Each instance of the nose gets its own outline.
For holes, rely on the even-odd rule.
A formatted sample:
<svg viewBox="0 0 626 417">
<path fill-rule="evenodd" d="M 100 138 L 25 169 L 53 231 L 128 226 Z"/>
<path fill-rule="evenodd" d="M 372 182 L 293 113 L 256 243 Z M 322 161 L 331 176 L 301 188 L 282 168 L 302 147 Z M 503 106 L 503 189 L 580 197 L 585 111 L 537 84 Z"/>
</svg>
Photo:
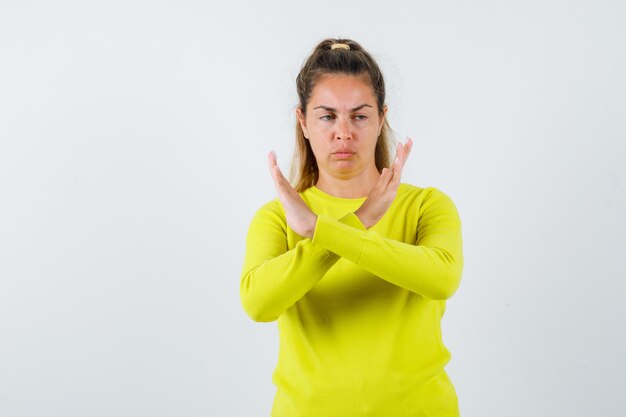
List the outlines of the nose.
<svg viewBox="0 0 626 417">
<path fill-rule="evenodd" d="M 342 118 L 338 120 L 336 135 L 336 139 L 339 140 L 348 140 L 352 138 L 350 126 L 350 122 L 344 118 Z"/>
</svg>

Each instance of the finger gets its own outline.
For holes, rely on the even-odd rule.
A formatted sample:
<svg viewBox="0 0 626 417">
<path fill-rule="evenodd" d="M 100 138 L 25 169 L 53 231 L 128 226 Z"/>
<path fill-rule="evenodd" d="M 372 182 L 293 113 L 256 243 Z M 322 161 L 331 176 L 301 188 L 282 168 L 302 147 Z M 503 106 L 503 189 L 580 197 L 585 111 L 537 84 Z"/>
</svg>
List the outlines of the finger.
<svg viewBox="0 0 626 417">
<path fill-rule="evenodd" d="M 403 167 L 406 160 L 406 156 L 407 152 L 406 145 L 401 145 L 401 143 L 398 147 L 398 155 L 395 160 L 393 168 L 393 175 L 389 183 L 395 185 L 399 184 L 401 177 Z"/>
<path fill-rule="evenodd" d="M 287 179 L 284 175 L 282 171 L 278 165 L 277 163 L 276 167 L 277 173 L 281 182 L 289 183 Z"/>
<path fill-rule="evenodd" d="M 411 138 L 407 138 L 407 140 L 404 146 L 403 147 L 402 154 L 401 158 L 399 158 L 398 164 L 400 171 L 402 171 L 405 164 L 411 151 L 413 142 L 412 142 Z"/>
<path fill-rule="evenodd" d="M 399 170 L 400 172 L 402 168 L 403 158 L 404 149 L 402 144 L 397 144 L 396 156 L 391 167 L 391 176 L 390 181 L 392 181 L 394 177 L 397 173 Z"/>
<path fill-rule="evenodd" d="M 390 185 L 397 185 L 400 181 L 402 170 L 402 168 L 399 161 L 394 168 L 392 177 L 389 182 Z"/>
<path fill-rule="evenodd" d="M 408 137 L 404 148 L 404 163 L 407 160 L 412 148 L 413 144 L 412 138 Z"/>
<path fill-rule="evenodd" d="M 398 165 L 396 164 L 401 160 L 403 149 L 403 145 L 402 143 L 398 143 L 396 146 L 396 156 L 394 160 L 394 165 Z"/>
<path fill-rule="evenodd" d="M 381 173 L 379 178 L 378 183 L 386 185 L 389 181 L 392 175 L 393 165 L 389 167 L 384 167 L 381 171 Z"/>
<path fill-rule="evenodd" d="M 278 164 L 276 159 L 276 155 L 273 150 L 268 156 L 268 160 L 270 165 L 270 170 L 275 187 L 279 194 L 283 194 L 285 191 L 290 192 L 285 188 L 292 188 L 287 180 L 284 176 Z"/>
<path fill-rule="evenodd" d="M 393 172 L 396 168 L 397 167 L 400 160 L 401 154 L 401 148 L 402 144 L 398 143 L 396 146 L 396 154 L 389 168 L 391 172 L 392 175 L 393 173 Z"/>
<path fill-rule="evenodd" d="M 380 176 L 377 181 L 370 193 L 384 193 L 388 185 L 392 178 L 393 174 L 393 164 L 390 168 L 384 167 L 381 171 Z"/>
<path fill-rule="evenodd" d="M 280 170 L 277 163 L 275 151 L 272 151 L 268 153 L 268 162 L 270 173 L 275 184 L 276 185 L 278 185 L 278 181 L 279 177 L 277 175 L 277 171 L 280 172 Z"/>
<path fill-rule="evenodd" d="M 275 180 L 280 181 L 287 181 L 286 177 L 283 174 L 277 162 L 275 151 L 271 151 L 268 155 L 268 161 L 270 166 L 270 170 L 271 172 L 273 177 L 276 176 Z"/>
<path fill-rule="evenodd" d="M 267 156 L 268 166 L 271 177 L 272 175 L 272 179 L 275 183 L 274 167 L 276 166 L 276 161 L 275 156 L 273 151 L 270 151 Z"/>
<path fill-rule="evenodd" d="M 277 164 L 275 152 L 274 151 L 270 151 L 267 156 L 268 164 L 270 171 L 273 175 L 274 168 Z"/>
</svg>

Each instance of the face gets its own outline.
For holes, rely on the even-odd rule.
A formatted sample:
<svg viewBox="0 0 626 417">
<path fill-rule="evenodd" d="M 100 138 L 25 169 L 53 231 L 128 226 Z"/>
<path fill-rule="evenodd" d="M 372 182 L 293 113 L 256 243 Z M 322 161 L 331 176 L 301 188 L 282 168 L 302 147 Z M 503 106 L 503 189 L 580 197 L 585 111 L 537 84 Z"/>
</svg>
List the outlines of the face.
<svg viewBox="0 0 626 417">
<path fill-rule="evenodd" d="M 387 108 L 383 107 L 383 116 L 379 115 L 376 97 L 367 78 L 341 74 L 332 74 L 323 77 L 314 87 L 305 117 L 300 109 L 295 110 L 305 136 L 309 140 L 320 171 L 320 177 L 327 176 L 344 179 L 362 175 L 371 175 L 373 170 L 377 172 L 375 161 L 375 149 L 378 137 L 383 124 Z"/>
</svg>

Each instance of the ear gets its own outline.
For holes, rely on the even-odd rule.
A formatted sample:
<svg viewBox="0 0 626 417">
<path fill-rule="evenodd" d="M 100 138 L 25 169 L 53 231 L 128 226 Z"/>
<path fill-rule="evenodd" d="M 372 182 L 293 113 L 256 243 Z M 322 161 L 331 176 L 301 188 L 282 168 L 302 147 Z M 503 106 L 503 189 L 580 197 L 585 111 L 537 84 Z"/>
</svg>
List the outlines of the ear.
<svg viewBox="0 0 626 417">
<path fill-rule="evenodd" d="M 296 113 L 297 119 L 303 131 L 304 135 L 306 139 L 309 139 L 309 135 L 306 126 L 306 122 L 305 117 L 301 109 L 302 108 L 296 108 Z"/>
<path fill-rule="evenodd" d="M 385 121 L 388 108 L 387 105 L 383 105 L 383 114 L 381 117 L 380 125 L 379 126 L 378 135 L 380 136 L 382 129 L 383 126 Z"/>
</svg>

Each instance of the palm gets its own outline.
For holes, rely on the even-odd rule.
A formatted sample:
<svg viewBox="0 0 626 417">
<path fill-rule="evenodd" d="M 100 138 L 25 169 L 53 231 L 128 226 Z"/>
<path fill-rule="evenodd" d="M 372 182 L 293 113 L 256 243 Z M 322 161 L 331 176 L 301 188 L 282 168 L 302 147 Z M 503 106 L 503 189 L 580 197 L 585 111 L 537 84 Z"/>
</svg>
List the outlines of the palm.
<svg viewBox="0 0 626 417">
<path fill-rule="evenodd" d="M 283 175 L 277 163 L 275 154 L 271 151 L 268 155 L 268 161 L 271 173 L 278 196 L 285 210 L 287 223 L 290 228 L 300 235 L 304 237 L 312 238 L 317 217 L 309 208 L 300 196 Z"/>
<path fill-rule="evenodd" d="M 371 190 L 362 206 L 355 212 L 365 227 L 369 228 L 378 222 L 388 210 L 396 196 L 397 190 L 400 183 L 402 170 L 412 148 L 412 140 L 408 137 L 406 144 L 399 144 L 396 153 L 396 157 L 394 163 L 390 169 L 384 167 L 379 178 L 379 179 L 372 190 Z"/>
</svg>

